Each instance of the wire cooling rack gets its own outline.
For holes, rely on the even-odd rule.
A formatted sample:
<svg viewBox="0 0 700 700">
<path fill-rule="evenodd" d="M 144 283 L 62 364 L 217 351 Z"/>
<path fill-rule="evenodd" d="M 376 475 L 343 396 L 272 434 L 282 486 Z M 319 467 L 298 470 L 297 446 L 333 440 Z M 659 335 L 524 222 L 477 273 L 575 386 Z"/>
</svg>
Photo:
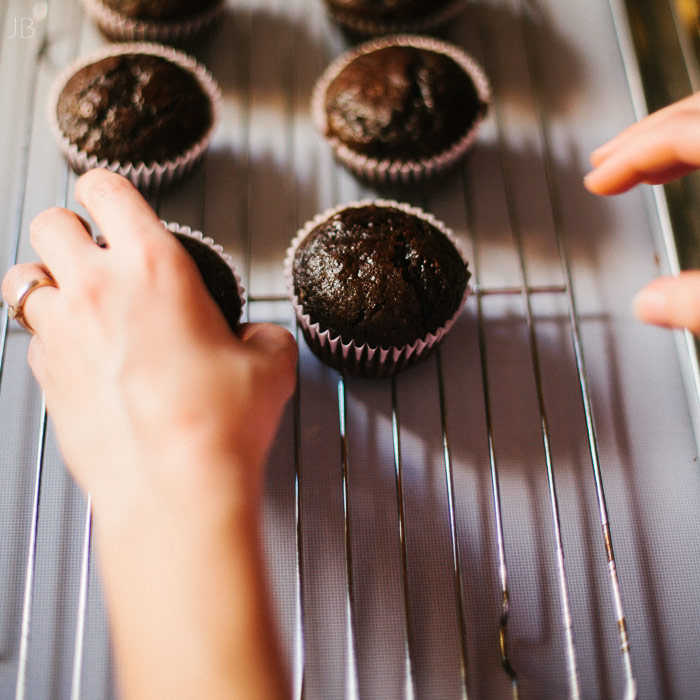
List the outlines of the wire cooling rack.
<svg viewBox="0 0 700 700">
<path fill-rule="evenodd" d="M 269 461 L 264 515 L 269 568 L 296 698 L 695 698 L 698 685 L 699 482 L 693 424 L 697 409 L 692 342 L 633 322 L 627 309 L 633 293 L 652 277 L 677 265 L 663 191 L 640 190 L 608 202 L 588 196 L 580 185 L 589 151 L 644 112 L 641 82 L 621 1 L 497 0 L 469 3 L 447 36 L 481 61 L 494 86 L 494 108 L 465 167 L 432 189 L 395 195 L 430 210 L 454 229 L 471 262 L 473 293 L 462 316 L 433 358 L 393 379 L 373 381 L 345 377 L 319 363 L 300 339 L 299 389 L 288 408 Z M 326 16 L 320 0 L 235 1 L 213 36 L 193 50 L 223 85 L 223 118 L 205 163 L 182 188 L 153 202 L 162 218 L 200 228 L 232 253 L 249 292 L 248 317 L 294 327 L 281 273 L 284 250 L 298 228 L 321 209 L 375 195 L 338 167 L 310 124 L 308 102 L 313 81 L 348 42 Z M 39 392 L 25 364 L 27 338 L 2 312 L 0 424 L 3 487 L 0 491 L 0 698 L 37 699 L 116 698 L 108 631 L 92 549 L 90 506 L 66 475 Z M 0 152 L 4 233 L 0 247 L 6 265 L 33 257 L 25 233 L 33 215 L 53 204 L 73 207 L 74 178 L 62 161 L 46 127 L 45 99 L 52 78 L 65 63 L 104 43 L 73 0 L 9 0 L 0 7 Z"/>
</svg>

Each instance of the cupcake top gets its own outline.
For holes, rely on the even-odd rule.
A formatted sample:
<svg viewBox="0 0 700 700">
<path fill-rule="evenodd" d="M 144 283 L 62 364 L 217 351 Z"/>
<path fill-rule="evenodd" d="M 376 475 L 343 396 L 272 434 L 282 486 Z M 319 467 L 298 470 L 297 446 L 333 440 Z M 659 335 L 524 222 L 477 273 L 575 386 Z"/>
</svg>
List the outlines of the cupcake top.
<svg viewBox="0 0 700 700">
<path fill-rule="evenodd" d="M 363 17 L 376 18 L 384 20 L 400 20 L 417 18 L 427 14 L 431 14 L 449 4 L 453 0 L 326 0 L 327 5 L 334 10 L 360 15 Z"/>
<path fill-rule="evenodd" d="M 216 250 L 194 235 L 189 235 L 179 230 L 172 230 L 174 234 L 193 259 L 199 270 L 208 291 L 218 305 L 232 330 L 235 331 L 238 327 L 243 305 L 237 279 L 231 267 L 223 257 Z"/>
<path fill-rule="evenodd" d="M 212 101 L 196 77 L 183 67 L 163 57 L 144 53 L 122 53 L 104 58 L 81 68 L 69 78 L 58 97 L 56 113 L 60 130 L 80 151 L 101 160 L 138 163 L 164 162 L 186 152 L 206 135 L 213 123 Z"/>
<path fill-rule="evenodd" d="M 404 346 L 435 332 L 453 317 L 464 297 L 469 277 L 466 264 L 450 239 L 429 221 L 403 209 L 374 202 L 341 209 L 312 228 L 295 249 L 292 265 L 293 291 L 310 322 L 348 342 L 388 348 Z"/>
<path fill-rule="evenodd" d="M 215 5 L 220 0 L 102 0 L 105 6 L 124 16 L 136 19 L 151 20 L 159 21 L 180 19 L 200 13 Z"/>
<path fill-rule="evenodd" d="M 329 84 L 325 94 L 326 136 L 337 139 L 353 151 L 377 159 L 420 159 L 444 152 L 466 135 L 474 123 L 484 115 L 488 105 L 481 98 L 469 74 L 448 54 L 408 45 L 387 45 L 354 57 Z"/>
</svg>

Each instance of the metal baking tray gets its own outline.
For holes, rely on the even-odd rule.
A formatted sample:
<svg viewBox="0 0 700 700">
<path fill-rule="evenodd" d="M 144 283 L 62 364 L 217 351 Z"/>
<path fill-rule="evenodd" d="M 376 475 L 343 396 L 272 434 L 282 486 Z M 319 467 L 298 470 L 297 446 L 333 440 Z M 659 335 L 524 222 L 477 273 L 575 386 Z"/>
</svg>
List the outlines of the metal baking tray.
<svg viewBox="0 0 700 700">
<path fill-rule="evenodd" d="M 430 190 L 401 194 L 445 221 L 456 233 L 470 260 L 474 293 L 439 351 L 426 362 L 390 380 L 370 381 L 345 377 L 319 363 L 300 338 L 299 388 L 285 415 L 267 470 L 264 518 L 269 569 L 296 698 L 696 698 L 700 680 L 700 480 L 695 433 L 698 407 L 696 348 L 690 336 L 639 325 L 628 310 L 634 293 L 655 275 L 691 264 L 678 242 L 685 234 L 679 216 L 693 214 L 661 188 L 642 187 L 614 199 L 594 198 L 580 185 L 591 150 L 653 107 L 643 43 L 667 25 L 648 16 L 650 5 L 667 18 L 682 17 L 676 0 L 646 3 L 618 0 L 472 0 L 446 36 L 481 61 L 494 87 L 494 107 L 465 166 Z M 215 33 L 192 51 L 212 70 L 224 89 L 223 119 L 203 166 L 175 193 L 152 201 L 162 218 L 201 229 L 231 252 L 249 290 L 248 318 L 275 321 L 296 330 L 280 272 L 286 246 L 302 223 L 329 206 L 377 195 L 341 169 L 310 123 L 308 101 L 315 78 L 349 43 L 327 17 L 321 0 L 235 0 Z M 92 552 L 90 506 L 65 472 L 40 395 L 25 361 L 28 338 L 3 312 L 0 342 L 0 698 L 22 700 L 107 699 L 118 697 L 99 579 Z M 27 226 L 37 212 L 56 204 L 73 207 L 74 180 L 47 131 L 45 99 L 53 77 L 67 62 L 105 43 L 74 0 L 5 0 L 0 6 L 0 208 L 3 224 L 0 254 L 4 267 L 31 258 Z M 685 72 L 694 63 L 692 31 L 677 21 L 658 55 L 672 62 L 673 46 L 683 44 Z"/>
</svg>

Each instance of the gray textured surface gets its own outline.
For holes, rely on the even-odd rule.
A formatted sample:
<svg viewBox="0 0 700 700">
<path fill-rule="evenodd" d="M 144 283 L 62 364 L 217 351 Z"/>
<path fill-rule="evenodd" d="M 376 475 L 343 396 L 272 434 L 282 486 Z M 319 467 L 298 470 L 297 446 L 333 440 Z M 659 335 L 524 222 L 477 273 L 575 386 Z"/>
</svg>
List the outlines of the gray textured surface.
<svg viewBox="0 0 700 700">
<path fill-rule="evenodd" d="M 536 366 L 523 296 L 494 293 L 472 298 L 438 355 L 391 382 L 345 381 L 344 420 L 353 588 L 348 605 L 339 375 L 319 364 L 302 343 L 297 417 L 291 404 L 270 459 L 266 507 L 267 538 L 281 624 L 298 692 L 302 675 L 307 698 L 461 698 L 460 610 L 456 594 L 446 465 L 452 467 L 469 698 L 510 697 L 509 681 L 499 666 L 498 629 L 501 602 L 487 427 L 487 406 L 498 470 L 511 601 L 510 652 L 523 699 L 571 697 L 536 377 L 538 368 L 559 500 L 577 668 L 582 698 L 623 697 L 625 684 L 565 293 L 531 294 Z M 568 248 L 623 601 L 631 640 L 632 666 L 640 698 L 696 698 L 700 679 L 697 631 L 700 626 L 700 488 L 697 454 L 676 345 L 670 333 L 636 324 L 628 311 L 632 295 L 667 265 L 651 194 L 641 189 L 614 200 L 597 200 L 581 188 L 589 151 L 633 120 L 633 109 L 608 0 L 524 2 L 472 2 L 448 35 L 482 62 L 494 85 L 495 107 L 466 166 L 434 191 L 405 197 L 430 210 L 455 230 L 470 258 L 482 292 L 523 284 L 516 243 L 520 238 L 530 286 L 564 283 L 556 235 Z M 286 246 L 299 226 L 323 208 L 372 194 L 339 168 L 309 122 L 308 97 L 315 78 L 346 44 L 325 16 L 320 0 L 239 0 L 198 54 L 225 90 L 224 117 L 204 166 L 175 194 L 154 202 L 163 218 L 200 228 L 231 252 L 254 298 L 283 295 L 281 266 Z M 0 217 L 0 260 L 5 268 L 17 257 L 31 259 L 26 232 L 31 217 L 50 205 L 72 203 L 73 181 L 47 131 L 45 101 L 52 76 L 69 60 L 103 43 L 74 0 L 42 1 L 10 0 L 0 4 Z M 66 476 L 49 429 L 44 451 L 25 693 L 27 700 L 71 698 L 86 503 Z M 10 323 L 3 348 L 0 394 L 0 699 L 15 698 L 26 569 L 41 418 L 41 397 L 24 362 L 27 337 Z M 91 570 L 80 698 L 113 698 L 113 672 L 97 574 Z M 248 310 L 251 320 L 293 321 L 285 301 L 253 301 Z M 396 459 L 401 465 L 406 539 L 406 605 L 397 512 Z M 303 632 L 298 627 L 297 535 L 301 535 Z M 299 467 L 301 527 L 296 527 L 295 467 Z M 11 35 L 23 16 L 26 37 Z"/>
</svg>

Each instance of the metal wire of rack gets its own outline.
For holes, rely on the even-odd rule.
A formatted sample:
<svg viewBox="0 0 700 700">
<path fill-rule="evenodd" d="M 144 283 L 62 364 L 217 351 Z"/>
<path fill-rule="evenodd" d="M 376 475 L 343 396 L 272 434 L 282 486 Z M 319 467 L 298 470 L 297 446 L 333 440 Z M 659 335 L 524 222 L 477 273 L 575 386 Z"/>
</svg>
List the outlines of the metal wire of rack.
<svg viewBox="0 0 700 700">
<path fill-rule="evenodd" d="M 568 193 L 560 171 L 558 133 L 538 87 L 547 86 L 550 66 L 540 63 L 541 16 L 562 16 L 550 2 L 481 2 L 455 31 L 494 77 L 493 150 L 479 154 L 441 193 L 420 195 L 422 205 L 451 214 L 471 253 L 474 299 L 447 342 L 424 367 L 372 386 L 319 366 L 302 344 L 298 388 L 272 455 L 268 505 L 270 561 L 297 697 L 665 697 L 680 697 L 695 682 L 680 653 L 674 661 L 652 632 L 678 630 L 678 645 L 688 640 L 677 619 L 698 614 L 678 603 L 667 621 L 639 621 L 661 597 L 658 583 L 650 604 L 635 578 L 651 555 L 634 556 L 635 540 L 627 528 L 641 523 L 639 513 L 625 513 L 625 465 L 617 462 L 609 437 L 623 438 L 590 384 L 602 366 L 590 326 L 599 322 L 588 303 L 580 311 L 580 247 L 572 253 Z M 10 325 L 4 308 L 0 341 L 0 395 L 5 434 L 32 434 L 11 456 L 33 454 L 33 480 L 15 475 L 22 528 L 24 570 L 17 572 L 18 554 L 3 550 L 14 571 L 8 590 L 22 590 L 21 605 L 5 602 L 1 613 L 7 624 L 0 650 L 0 690 L 16 699 L 114 697 L 108 637 L 91 548 L 91 503 L 78 496 L 63 473 L 44 406 L 21 363 L 27 340 Z M 543 275 L 528 246 L 529 222 L 520 204 L 522 176 L 507 136 L 514 113 L 501 98 L 499 43 L 491 30 L 506 17 L 524 55 L 530 113 L 557 263 Z M 39 11 L 32 23 L 33 40 L 14 111 L 23 137 L 9 146 L 17 182 L 7 197 L 11 237 L 7 258 L 10 264 L 24 255 L 32 172 L 36 175 L 37 113 L 52 39 L 47 15 Z M 291 324 L 287 302 L 254 259 L 269 244 L 257 242 L 266 219 L 254 207 L 262 185 L 254 180 L 256 127 L 251 120 L 259 95 L 250 58 L 239 83 L 249 92 L 231 121 L 246 123 L 241 139 L 249 146 L 236 162 L 247 184 L 242 199 L 243 234 L 228 241 L 238 246 L 250 292 L 248 316 Z M 261 16 L 256 2 L 245 5 L 236 23 L 253 38 L 270 29 L 285 35 L 280 51 L 292 49 L 295 65 L 308 61 L 318 68 L 345 44 L 320 13 L 294 1 L 286 10 L 273 2 Z M 366 193 L 353 180 L 330 164 L 328 155 L 302 152 L 307 137 L 290 126 L 304 90 L 292 80 L 297 92 L 282 99 L 283 145 L 288 162 L 300 168 L 307 157 L 329 178 L 318 185 L 317 198 L 300 192 L 302 176 L 293 182 L 293 219 L 297 226 L 327 197 L 337 202 Z M 510 284 L 493 274 L 492 241 L 484 230 L 484 188 L 476 174 L 488 163 L 501 184 L 506 236 L 513 261 Z M 208 187 L 220 188 L 210 160 L 181 203 L 155 202 L 164 217 L 182 211 L 197 219 L 218 221 Z M 310 59 L 303 55 L 297 24 L 289 35 L 274 24 L 275 13 L 294 12 L 329 41 Z M 40 199 L 71 206 L 72 176 L 64 166 L 52 166 Z M 601 18 L 611 14 L 609 36 L 625 31 L 616 1 L 594 3 Z M 562 455 L 562 405 L 571 409 L 563 434 L 577 444 L 575 475 Z M 70 542 L 47 567 L 48 529 L 64 531 Z M 512 387 L 519 410 L 506 413 L 501 373 L 523 376 Z M 689 421 L 664 449 L 685 455 L 693 441 Z M 626 578 L 619 575 L 612 537 L 615 518 L 622 534 Z M 81 34 L 68 41 L 62 56 L 98 39 L 84 23 Z M 681 527 L 684 543 L 672 541 L 669 551 L 694 554 L 697 542 Z M 18 428 L 7 418 L 20 394 L 27 403 Z M 522 483 L 534 496 L 530 517 L 516 496 Z M 80 21 L 79 8 L 65 0 L 50 5 Z M 27 10 L 11 3 L 0 8 L 5 23 Z M 522 450 L 526 476 L 512 475 L 513 456 Z M 640 635 L 631 639 L 641 650 L 636 658 L 628 634 L 629 610 Z M 70 599 L 67 616 L 45 602 L 53 598 Z M 522 342 L 503 358 L 501 340 Z M 674 415 L 687 413 L 687 405 L 676 396 Z M 667 351 L 669 343 L 654 335 L 649 342 Z M 659 212 L 652 208 L 648 227 L 653 234 Z M 676 570 L 696 570 L 680 556 Z M 587 526 L 591 509 L 597 513 L 597 527 Z M 593 347 L 595 370 L 588 370 L 588 351 Z M 685 489 L 696 486 L 685 466 Z M 562 385 L 576 390 L 560 398 Z M 255 50 L 251 38 L 240 52 Z M 275 173 L 283 189 L 290 181 Z M 508 422 L 521 415 L 523 427 Z M 613 481 L 611 513 L 608 477 Z M 275 245 L 292 237 L 287 230 Z"/>
</svg>

